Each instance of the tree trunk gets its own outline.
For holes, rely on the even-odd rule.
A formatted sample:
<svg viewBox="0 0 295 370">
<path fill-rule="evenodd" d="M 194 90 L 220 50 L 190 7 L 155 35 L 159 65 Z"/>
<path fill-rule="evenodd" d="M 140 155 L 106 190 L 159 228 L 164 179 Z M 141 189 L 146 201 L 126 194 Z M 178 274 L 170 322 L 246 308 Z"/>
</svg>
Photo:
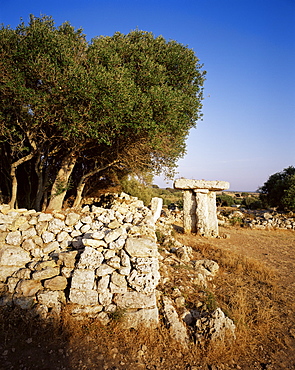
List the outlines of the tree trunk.
<svg viewBox="0 0 295 370">
<path fill-rule="evenodd" d="M 72 152 L 70 155 L 64 158 L 62 162 L 51 190 L 50 201 L 47 210 L 61 210 L 63 203 L 68 187 L 68 182 L 71 174 L 74 168 L 77 158 Z"/>
<path fill-rule="evenodd" d="M 79 183 L 77 187 L 77 191 L 75 200 L 73 206 L 75 208 L 79 207 L 82 200 L 82 195 L 86 182 L 89 178 L 90 177 L 97 173 L 106 169 L 112 166 L 117 163 L 119 163 L 119 160 L 116 160 L 112 162 L 103 167 L 97 168 L 96 168 L 93 170 L 82 176 Z"/>
<path fill-rule="evenodd" d="M 34 156 L 34 152 L 33 152 L 28 155 L 22 158 L 21 158 L 12 164 L 11 167 L 10 175 L 12 180 L 11 199 L 9 203 L 10 208 L 14 208 L 16 204 L 17 194 L 17 188 L 18 184 L 16 174 L 17 167 L 23 163 L 30 160 Z"/>
</svg>

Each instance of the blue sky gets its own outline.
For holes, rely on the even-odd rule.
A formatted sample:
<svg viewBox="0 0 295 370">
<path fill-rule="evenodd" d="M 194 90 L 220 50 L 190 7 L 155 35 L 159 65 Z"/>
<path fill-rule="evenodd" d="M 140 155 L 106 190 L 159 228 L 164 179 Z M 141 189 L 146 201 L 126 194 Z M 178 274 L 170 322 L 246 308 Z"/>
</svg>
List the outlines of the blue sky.
<svg viewBox="0 0 295 370">
<path fill-rule="evenodd" d="M 187 142 L 187 155 L 179 161 L 178 173 L 176 177 L 211 180 L 223 180 L 231 182 L 231 190 L 254 191 L 266 181 L 271 174 L 278 172 L 291 165 L 295 166 L 295 0 L 289 0 L 120 0 L 58 0 L 21 0 L 0 0 L 0 22 L 15 28 L 20 22 L 20 18 L 27 22 L 31 13 L 38 17 L 42 14 L 51 15 L 57 26 L 67 20 L 76 28 L 82 27 L 89 41 L 94 37 L 100 35 L 111 35 L 118 31 L 126 33 L 136 28 L 153 32 L 156 36 L 163 35 L 167 40 L 173 39 L 193 49 L 207 72 L 207 79 L 205 84 L 204 117 L 190 133 Z M 161 186 L 171 186 L 172 182 L 167 183 L 161 178 L 156 178 L 154 182 Z"/>
</svg>

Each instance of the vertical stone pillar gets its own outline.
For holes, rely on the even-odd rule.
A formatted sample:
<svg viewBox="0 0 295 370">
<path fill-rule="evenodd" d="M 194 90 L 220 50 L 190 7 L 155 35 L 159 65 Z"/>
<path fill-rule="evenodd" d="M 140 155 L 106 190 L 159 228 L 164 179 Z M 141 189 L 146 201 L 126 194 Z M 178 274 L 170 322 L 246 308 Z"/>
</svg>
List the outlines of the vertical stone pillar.
<svg viewBox="0 0 295 370">
<path fill-rule="evenodd" d="M 183 222 L 184 228 L 184 232 L 187 233 L 193 232 L 194 234 L 196 231 L 196 210 L 195 212 L 196 206 L 196 201 L 195 196 L 192 190 L 184 190 L 183 193 L 183 217 L 184 221 Z"/>
<path fill-rule="evenodd" d="M 209 235 L 207 236 L 217 237 L 218 235 L 218 222 L 217 217 L 216 198 L 216 192 L 214 191 L 210 191 L 208 194 L 208 200 L 207 198 L 208 208 L 208 231 Z"/>
<path fill-rule="evenodd" d="M 197 233 L 203 236 L 208 236 L 208 218 L 209 218 L 207 197 L 209 192 L 207 189 L 195 189 L 196 207 L 195 211 L 196 215 L 196 229 Z"/>
<path fill-rule="evenodd" d="M 214 237 L 218 236 L 218 224 L 216 208 L 216 195 L 215 191 L 229 189 L 229 183 L 224 181 L 211 181 L 199 180 L 177 179 L 174 184 L 174 188 L 183 190 L 183 199 L 184 203 L 183 207 L 184 225 L 184 232 L 188 233 L 191 232 L 196 232 L 201 235 L 209 237 Z"/>
</svg>

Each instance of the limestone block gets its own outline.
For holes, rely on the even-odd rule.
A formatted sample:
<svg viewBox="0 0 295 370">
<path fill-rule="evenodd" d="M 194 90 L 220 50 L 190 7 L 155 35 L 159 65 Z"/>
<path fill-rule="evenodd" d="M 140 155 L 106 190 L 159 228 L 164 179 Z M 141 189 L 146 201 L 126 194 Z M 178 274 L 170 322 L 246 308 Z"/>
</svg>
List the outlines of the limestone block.
<svg viewBox="0 0 295 370">
<path fill-rule="evenodd" d="M 125 235 L 122 235 L 117 239 L 116 240 L 109 243 L 109 248 L 115 250 L 121 250 L 124 246 L 126 241 L 127 235 L 123 234 Z"/>
<path fill-rule="evenodd" d="M 102 253 L 91 247 L 86 246 L 82 254 L 81 253 L 80 259 L 77 265 L 79 269 L 83 268 L 90 269 L 94 269 L 99 267 L 103 261 L 104 259 Z"/>
<path fill-rule="evenodd" d="M 20 279 L 16 277 L 8 277 L 7 282 L 8 292 L 10 293 L 14 293 L 15 289 L 17 284 L 19 283 Z"/>
<path fill-rule="evenodd" d="M 92 223 L 92 219 L 91 216 L 87 215 L 88 216 L 84 216 L 81 218 L 81 222 L 84 224 L 90 224 Z"/>
<path fill-rule="evenodd" d="M 15 266 L 24 267 L 31 259 L 30 254 L 26 251 L 21 248 L 22 247 L 8 245 L 4 245 L 0 250 L 0 266 Z"/>
<path fill-rule="evenodd" d="M 41 236 L 43 232 L 45 232 L 46 231 L 48 226 L 48 222 L 38 222 L 35 226 L 36 231 L 39 236 Z"/>
<path fill-rule="evenodd" d="M 27 239 L 25 240 L 24 240 L 22 244 L 22 248 L 27 251 L 29 251 L 33 250 L 36 246 L 36 245 L 33 240 L 34 239 Z"/>
<path fill-rule="evenodd" d="M 140 257 L 142 258 L 132 258 L 132 264 L 135 269 L 140 273 L 142 274 L 146 274 L 155 272 L 155 274 L 158 270 L 159 269 L 158 260 L 157 258 L 144 258 Z"/>
<path fill-rule="evenodd" d="M 157 326 L 159 322 L 159 316 L 158 309 L 156 306 L 155 308 L 149 309 L 141 309 L 137 311 L 133 312 L 126 312 L 123 317 L 123 324 L 124 328 L 128 329 L 132 328 L 136 329 L 141 327 L 144 326 L 149 328 L 153 328 Z"/>
<path fill-rule="evenodd" d="M 55 236 L 52 232 L 46 231 L 44 231 L 41 236 L 44 243 L 48 243 L 52 242 L 55 238 Z"/>
<path fill-rule="evenodd" d="M 63 276 L 57 276 L 50 279 L 44 281 L 44 287 L 47 289 L 55 291 L 56 290 L 63 290 L 66 288 L 67 284 L 67 279 Z"/>
<path fill-rule="evenodd" d="M 98 315 L 97 314 L 101 312 L 103 308 L 103 306 L 98 304 L 94 306 L 90 306 L 80 307 L 74 306 L 71 311 L 71 315 L 74 317 L 81 317 L 85 316 L 88 318 L 94 318 Z"/>
<path fill-rule="evenodd" d="M 60 268 L 58 267 L 48 267 L 40 271 L 33 272 L 32 274 L 32 278 L 35 280 L 41 280 L 48 279 L 55 276 L 59 275 L 60 271 Z"/>
<path fill-rule="evenodd" d="M 101 247 L 106 248 L 107 246 L 106 242 L 104 240 L 88 239 L 82 239 L 82 242 L 85 247 L 88 246 L 88 247 L 99 248 Z"/>
<path fill-rule="evenodd" d="M 125 228 L 121 227 L 120 228 L 113 230 L 112 230 L 107 234 L 105 235 L 104 240 L 107 242 L 105 243 L 109 243 L 117 239 L 122 235 L 126 234 L 126 232 Z"/>
<path fill-rule="evenodd" d="M 109 287 L 110 292 L 113 293 L 119 293 L 123 294 L 123 293 L 127 292 L 127 285 L 125 286 L 120 286 L 113 284 L 115 283 L 110 282 Z"/>
<path fill-rule="evenodd" d="M 116 256 L 116 251 L 114 250 L 109 249 L 105 249 L 103 253 L 105 259 L 107 260 Z"/>
<path fill-rule="evenodd" d="M 12 231 L 7 234 L 6 241 L 7 244 L 16 246 L 20 245 L 22 240 L 22 236 L 20 231 Z"/>
<path fill-rule="evenodd" d="M 97 284 L 97 291 L 98 293 L 102 293 L 102 292 L 106 291 L 109 285 L 110 280 L 110 276 L 108 275 L 101 277 Z"/>
<path fill-rule="evenodd" d="M 23 239 L 31 238 L 35 236 L 36 234 L 37 236 L 37 233 L 35 227 L 31 227 L 26 230 L 22 231 L 22 235 Z"/>
<path fill-rule="evenodd" d="M 114 268 L 106 264 L 102 264 L 99 268 L 96 269 L 95 274 L 100 277 L 108 275 L 113 273 L 115 270 Z"/>
<path fill-rule="evenodd" d="M 121 250 L 119 255 L 121 259 L 121 265 L 125 267 L 130 267 L 131 265 L 130 259 L 127 253 L 123 250 Z"/>
<path fill-rule="evenodd" d="M 52 267 L 57 267 L 57 265 L 55 261 L 56 260 L 51 259 L 50 260 L 44 261 L 39 262 L 35 263 L 34 268 L 34 270 L 39 271 L 40 271 L 49 267 L 54 268 Z"/>
<path fill-rule="evenodd" d="M 38 220 L 36 216 L 32 216 L 30 220 L 27 222 L 31 225 L 36 225 L 38 222 Z"/>
<path fill-rule="evenodd" d="M 20 280 L 18 284 L 17 283 L 16 292 L 18 293 L 25 296 L 34 296 L 38 291 L 43 289 L 42 284 L 39 282 L 41 281 L 31 280 Z"/>
<path fill-rule="evenodd" d="M 156 222 L 160 216 L 161 214 L 163 202 L 163 200 L 162 198 L 154 197 L 151 201 L 151 209 L 153 216 L 153 221 Z"/>
<path fill-rule="evenodd" d="M 133 269 L 131 273 L 127 278 L 127 280 L 130 286 L 134 289 L 139 292 L 143 292 L 147 294 L 149 294 L 153 292 L 157 285 L 159 281 L 160 277 L 160 275 L 158 271 L 156 271 L 152 273 L 144 274 L 139 274 L 137 270 Z"/>
<path fill-rule="evenodd" d="M 213 191 L 217 191 L 229 189 L 230 184 L 228 183 L 230 182 L 222 181 L 209 181 L 201 180 L 181 179 L 176 179 L 174 183 L 174 188 L 179 189 L 207 189 Z"/>
<path fill-rule="evenodd" d="M 189 337 L 185 326 L 178 316 L 176 309 L 174 308 L 172 300 L 168 297 L 167 296 L 163 296 L 163 306 L 164 316 L 167 322 L 169 328 L 170 334 L 176 341 L 180 342 L 183 346 L 187 347 L 189 341 Z"/>
<path fill-rule="evenodd" d="M 80 215 L 76 213 L 72 212 L 68 214 L 65 220 L 65 224 L 69 226 L 71 226 L 78 222 L 79 218 L 80 220 Z"/>
<path fill-rule="evenodd" d="M 156 306 L 156 297 L 155 292 L 152 293 L 147 295 L 142 293 L 133 291 L 130 291 L 123 294 L 115 294 L 113 300 L 116 305 L 120 308 L 125 309 L 134 309 L 151 308 L 155 308 Z"/>
<path fill-rule="evenodd" d="M 102 228 L 104 229 L 101 229 L 93 233 L 92 232 L 91 238 L 92 236 L 92 239 L 100 240 L 104 238 L 106 234 L 107 230 L 108 229 Z"/>
<path fill-rule="evenodd" d="M 46 221 L 47 222 L 52 220 L 53 219 L 53 215 L 48 213 L 41 213 L 38 217 L 38 223 Z"/>
<path fill-rule="evenodd" d="M 197 229 L 196 228 L 196 199 L 193 191 L 191 190 L 187 190 L 183 191 L 183 216 L 184 232 L 186 233 L 191 232 L 195 233 Z"/>
<path fill-rule="evenodd" d="M 48 254 L 54 251 L 58 251 L 59 249 L 59 243 L 57 241 L 53 241 L 53 242 L 48 243 L 43 249 L 44 254 Z"/>
<path fill-rule="evenodd" d="M 65 266 L 61 268 L 61 272 L 62 276 L 66 277 L 64 278 L 68 278 L 72 277 L 73 271 L 73 267 L 65 267 Z"/>
<path fill-rule="evenodd" d="M 95 276 L 94 270 L 82 269 L 75 269 L 73 273 L 71 285 L 72 291 L 72 289 L 76 289 L 84 291 L 89 291 L 93 289 Z"/>
<path fill-rule="evenodd" d="M 112 302 L 112 300 L 113 294 L 109 292 L 111 291 L 107 291 L 100 293 L 98 296 L 99 303 L 104 306 L 107 306 L 111 304 Z"/>
<path fill-rule="evenodd" d="M 42 291 L 38 293 L 37 294 L 37 299 L 39 303 L 39 304 L 44 305 L 48 307 L 51 307 L 58 306 L 63 297 L 61 296 L 59 291 Z"/>
<path fill-rule="evenodd" d="M 125 276 L 118 274 L 120 273 L 114 272 L 113 273 L 111 276 L 111 282 L 116 285 L 120 287 L 127 288 L 127 282 Z"/>
<path fill-rule="evenodd" d="M 98 293 L 94 290 L 89 290 L 83 291 L 76 289 L 71 289 L 70 292 L 70 297 L 69 297 L 71 302 L 74 303 L 84 306 L 98 305 Z"/>
<path fill-rule="evenodd" d="M 126 241 L 124 249 L 131 257 L 157 257 L 157 245 L 155 241 L 150 238 L 146 237 L 128 237 Z"/>
<path fill-rule="evenodd" d="M 117 220 L 115 220 L 111 221 L 108 225 L 108 228 L 111 229 L 115 229 L 119 228 L 122 224 Z"/>
<path fill-rule="evenodd" d="M 131 266 L 127 267 L 120 267 L 118 270 L 118 272 L 122 275 L 128 276 L 130 274 L 131 270 Z"/>
<path fill-rule="evenodd" d="M 81 232 L 78 230 L 73 230 L 70 234 L 70 235 L 72 239 L 76 237 L 81 236 Z"/>
<path fill-rule="evenodd" d="M 48 227 L 48 231 L 53 233 L 56 234 L 57 234 L 62 231 L 65 226 L 65 222 L 64 221 L 57 218 L 55 218 L 49 222 Z"/>
<path fill-rule="evenodd" d="M 28 268 L 23 268 L 19 269 L 16 273 L 15 271 L 14 276 L 20 279 L 24 279 L 29 280 L 31 276 L 31 270 Z"/>
<path fill-rule="evenodd" d="M 74 267 L 76 262 L 76 257 L 78 252 L 76 251 L 66 251 L 58 254 L 58 258 L 61 263 L 66 267 Z"/>
<path fill-rule="evenodd" d="M 111 258 L 106 261 L 106 263 L 109 267 L 110 266 L 115 269 L 119 269 L 120 267 L 120 263 L 121 261 L 119 256 L 115 256 Z"/>
</svg>

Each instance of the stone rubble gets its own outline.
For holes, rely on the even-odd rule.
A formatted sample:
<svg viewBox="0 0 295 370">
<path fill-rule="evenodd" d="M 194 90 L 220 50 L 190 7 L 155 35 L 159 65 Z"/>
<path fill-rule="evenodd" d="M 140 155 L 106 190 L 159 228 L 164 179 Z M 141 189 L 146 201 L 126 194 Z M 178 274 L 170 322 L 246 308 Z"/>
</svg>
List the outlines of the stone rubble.
<svg viewBox="0 0 295 370">
<path fill-rule="evenodd" d="M 135 327 L 144 323 L 155 326 L 158 322 L 158 312 L 155 296 L 155 290 L 160 278 L 154 220 L 159 216 L 159 202 L 155 202 L 155 214 L 135 198 L 122 193 L 108 210 L 94 205 L 83 207 L 81 211 L 70 209 L 63 212 L 42 213 L 24 209 L 11 210 L 8 205 L 0 205 L 0 305 L 17 305 L 25 309 L 34 308 L 35 313 L 45 318 L 60 312 L 67 302 L 74 316 L 91 315 L 100 319 L 105 323 L 109 321 L 108 314 L 124 306 L 127 327 Z M 126 305 L 126 299 L 131 293 L 132 299 L 130 305 Z"/>
</svg>

